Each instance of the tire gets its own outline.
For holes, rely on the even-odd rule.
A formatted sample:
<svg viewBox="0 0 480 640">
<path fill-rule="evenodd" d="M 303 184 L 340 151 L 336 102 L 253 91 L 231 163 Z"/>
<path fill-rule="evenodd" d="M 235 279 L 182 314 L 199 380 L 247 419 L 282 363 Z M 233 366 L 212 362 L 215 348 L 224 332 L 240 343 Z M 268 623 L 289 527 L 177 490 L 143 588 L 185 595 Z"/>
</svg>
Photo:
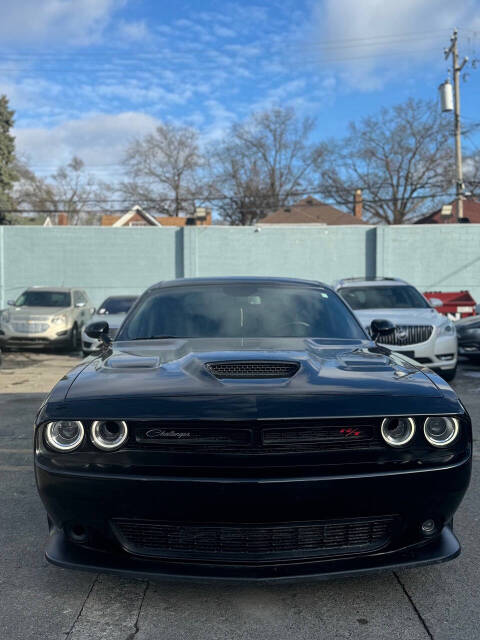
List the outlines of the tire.
<svg viewBox="0 0 480 640">
<path fill-rule="evenodd" d="M 456 365 L 453 369 L 444 371 L 439 371 L 439 373 L 444 380 L 448 382 L 453 381 L 456 375 L 457 371 L 457 367 Z"/>
<path fill-rule="evenodd" d="M 79 341 L 80 337 L 80 336 L 77 324 L 75 323 L 72 328 L 68 344 L 68 350 L 71 351 L 78 351 L 80 347 Z"/>
</svg>

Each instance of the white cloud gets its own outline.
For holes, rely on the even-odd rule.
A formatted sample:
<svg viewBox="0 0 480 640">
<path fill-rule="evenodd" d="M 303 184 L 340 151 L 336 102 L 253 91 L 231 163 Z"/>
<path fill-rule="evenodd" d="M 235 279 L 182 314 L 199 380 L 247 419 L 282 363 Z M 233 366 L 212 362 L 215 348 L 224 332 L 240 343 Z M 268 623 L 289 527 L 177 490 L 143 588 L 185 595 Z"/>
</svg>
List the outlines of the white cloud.
<svg viewBox="0 0 480 640">
<path fill-rule="evenodd" d="M 94 114 L 75 120 L 65 122 L 51 129 L 43 128 L 24 128 L 15 130 L 17 150 L 21 156 L 27 158 L 30 164 L 35 167 L 52 168 L 69 161 L 73 155 L 80 156 L 87 166 L 97 167 L 104 165 L 113 165 L 120 162 L 126 145 L 134 138 L 152 131 L 158 123 L 156 119 L 144 113 L 126 112 L 114 115 Z"/>
<path fill-rule="evenodd" d="M 123 20 L 119 24 L 117 29 L 120 40 L 125 42 L 121 42 L 119 43 L 143 42 L 151 40 L 151 34 L 144 20 L 128 22 Z"/>
<path fill-rule="evenodd" d="M 2 2 L 2 13 L 0 21 L 0 37 L 2 45 L 41 44 L 48 44 L 61 42 L 71 44 L 86 44 L 96 40 L 109 21 L 114 11 L 124 5 L 127 0 L 15 0 Z"/>
<path fill-rule="evenodd" d="M 221 38 L 232 38 L 236 36 L 236 32 L 233 30 L 227 27 L 225 27 L 217 24 L 213 26 L 213 30 L 216 35 Z"/>
<path fill-rule="evenodd" d="M 400 72 L 410 70 L 412 65 L 438 61 L 439 65 L 443 62 L 442 52 L 454 27 L 464 25 L 471 29 L 480 28 L 480 18 L 478 14 L 478 0 L 464 0 L 458 3 L 447 0 L 402 0 L 398 2 L 379 0 L 323 0 L 315 6 L 313 25 L 308 42 L 308 51 L 324 65 L 328 64 L 344 71 L 343 81 L 360 89 L 377 89 L 388 79 L 397 78 Z"/>
</svg>

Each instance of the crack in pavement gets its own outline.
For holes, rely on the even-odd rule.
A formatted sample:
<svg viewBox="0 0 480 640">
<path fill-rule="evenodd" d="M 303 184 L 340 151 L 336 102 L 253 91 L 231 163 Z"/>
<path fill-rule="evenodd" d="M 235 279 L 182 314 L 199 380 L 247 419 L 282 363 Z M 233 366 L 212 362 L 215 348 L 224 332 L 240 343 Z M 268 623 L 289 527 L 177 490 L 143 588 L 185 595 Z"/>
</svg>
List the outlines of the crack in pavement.
<svg viewBox="0 0 480 640">
<path fill-rule="evenodd" d="M 76 618 L 68 635 L 65 640 L 90 640 L 94 638 L 98 640 L 129 640 L 135 637 L 139 630 L 139 620 L 148 586 L 148 581 L 142 580 L 132 580 L 124 577 L 107 575 L 100 572 L 97 576 L 90 590 L 79 614 Z"/>
<path fill-rule="evenodd" d="M 145 599 L 150 583 L 147 581 L 145 585 L 145 588 L 143 592 L 136 619 L 134 625 L 134 632 L 128 635 L 126 639 L 127 640 L 133 640 L 139 631 L 139 620 Z"/>
<path fill-rule="evenodd" d="M 87 594 L 80 608 L 78 613 L 69 630 L 66 634 L 65 640 L 69 640 L 71 637 L 74 630 L 76 624 L 81 616 L 88 599 L 90 596 L 97 581 L 99 577 L 99 574 L 96 574 L 91 584 Z"/>
<path fill-rule="evenodd" d="M 430 640 L 434 640 L 434 637 L 429 628 L 425 620 L 421 614 L 400 578 L 397 572 L 393 571 L 393 574 L 409 602 L 422 625 Z"/>
</svg>

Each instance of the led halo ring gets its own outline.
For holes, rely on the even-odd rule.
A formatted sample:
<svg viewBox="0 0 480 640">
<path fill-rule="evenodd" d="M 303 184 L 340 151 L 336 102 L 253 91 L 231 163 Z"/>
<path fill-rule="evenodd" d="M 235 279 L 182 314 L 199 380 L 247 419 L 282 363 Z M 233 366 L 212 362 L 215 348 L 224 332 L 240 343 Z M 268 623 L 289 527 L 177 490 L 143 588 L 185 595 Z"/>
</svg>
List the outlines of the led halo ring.
<svg viewBox="0 0 480 640">
<path fill-rule="evenodd" d="M 121 420 L 99 420 L 93 422 L 91 428 L 91 438 L 94 445 L 98 448 L 105 451 L 112 451 L 122 447 L 128 436 L 128 427 L 125 421 Z M 117 439 L 112 442 L 109 442 L 101 438 L 100 433 L 100 429 L 102 425 L 109 422 L 113 422 L 119 425 L 121 430 L 121 434 Z"/>
<path fill-rule="evenodd" d="M 416 425 L 414 419 L 410 417 L 398 416 L 400 417 L 390 417 L 386 418 L 382 421 L 381 428 L 381 434 L 385 442 L 391 446 L 395 447 L 399 447 L 403 446 L 409 442 L 413 437 L 415 433 L 416 429 Z M 397 442 L 388 435 L 385 430 L 387 425 L 390 420 L 397 420 L 402 419 L 407 420 L 410 425 L 410 432 L 407 438 L 400 442 Z"/>
<path fill-rule="evenodd" d="M 459 431 L 459 420 L 456 418 L 448 416 L 430 416 L 425 419 L 424 425 L 424 434 L 427 441 L 432 445 L 436 447 L 444 447 L 450 444 L 457 438 Z M 427 425 L 430 420 L 436 418 L 441 418 L 453 421 L 454 430 L 450 437 L 446 440 L 442 442 L 437 441 L 429 435 L 427 431 Z"/>
<path fill-rule="evenodd" d="M 58 420 L 50 422 L 46 425 L 44 434 L 46 442 L 49 447 L 57 451 L 66 452 L 72 451 L 79 447 L 83 440 L 85 431 L 81 421 L 69 420 Z M 63 422 L 69 422 L 75 424 L 79 431 L 79 433 L 75 440 L 69 444 L 63 444 L 57 441 L 52 433 L 55 426 Z"/>
</svg>

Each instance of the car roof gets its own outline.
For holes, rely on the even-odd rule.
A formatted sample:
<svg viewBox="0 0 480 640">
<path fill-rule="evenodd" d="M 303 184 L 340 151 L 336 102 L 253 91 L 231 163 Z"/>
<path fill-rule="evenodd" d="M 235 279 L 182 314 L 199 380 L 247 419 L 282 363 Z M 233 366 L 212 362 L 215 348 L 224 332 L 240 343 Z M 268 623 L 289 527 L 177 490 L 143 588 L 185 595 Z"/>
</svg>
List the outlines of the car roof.
<svg viewBox="0 0 480 640">
<path fill-rule="evenodd" d="M 76 287 L 70 287 L 72 288 L 64 287 L 58 287 L 38 286 L 27 287 L 26 291 L 38 291 L 61 292 L 70 292 L 74 290 L 83 290 Z"/>
<path fill-rule="evenodd" d="M 211 285 L 234 284 L 258 284 L 289 285 L 295 285 L 325 288 L 331 290 L 330 286 L 322 282 L 310 280 L 281 277 L 242 276 L 233 276 L 229 277 L 204 277 L 177 279 L 168 281 L 162 281 L 151 286 L 148 291 L 154 290 L 158 288 L 194 285 Z"/>
<path fill-rule="evenodd" d="M 129 299 L 136 299 L 140 296 L 133 294 L 127 294 L 125 295 L 115 295 L 107 296 L 104 300 L 113 300 L 122 299 L 120 300 Z"/>
<path fill-rule="evenodd" d="M 399 278 L 386 278 L 347 278 L 337 281 L 334 285 L 335 289 L 341 288 L 362 286 L 360 287 L 381 286 L 405 286 L 410 284 Z"/>
</svg>

